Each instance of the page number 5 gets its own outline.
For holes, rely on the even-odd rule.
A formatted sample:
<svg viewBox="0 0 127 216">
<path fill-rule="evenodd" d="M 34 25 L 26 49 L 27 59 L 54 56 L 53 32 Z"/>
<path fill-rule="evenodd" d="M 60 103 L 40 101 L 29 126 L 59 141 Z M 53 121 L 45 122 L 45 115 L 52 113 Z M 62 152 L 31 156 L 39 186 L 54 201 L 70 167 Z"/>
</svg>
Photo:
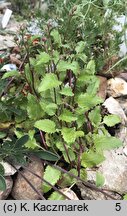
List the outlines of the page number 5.
<svg viewBox="0 0 127 216">
<path fill-rule="evenodd" d="M 121 203 L 116 203 L 115 208 L 116 211 L 120 211 L 121 209 Z"/>
</svg>

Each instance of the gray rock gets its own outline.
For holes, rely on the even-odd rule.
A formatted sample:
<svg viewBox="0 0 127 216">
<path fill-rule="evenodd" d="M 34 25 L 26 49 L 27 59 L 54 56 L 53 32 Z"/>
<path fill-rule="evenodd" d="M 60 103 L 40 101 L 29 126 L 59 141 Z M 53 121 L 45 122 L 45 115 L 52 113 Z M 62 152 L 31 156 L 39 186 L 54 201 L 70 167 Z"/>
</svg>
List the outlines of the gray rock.
<svg viewBox="0 0 127 216">
<path fill-rule="evenodd" d="M 110 200 L 111 198 L 107 196 L 100 192 L 94 190 L 85 186 L 80 182 L 77 184 L 80 189 L 82 198 L 84 200 Z M 119 200 L 121 197 L 117 194 L 112 192 L 106 191 L 105 192 L 109 195 L 110 195 L 115 199 Z"/>
<path fill-rule="evenodd" d="M 106 151 L 104 155 L 105 155 L 106 159 L 101 165 L 99 168 L 99 170 L 103 175 L 105 179 L 105 187 L 108 189 L 110 189 L 118 192 L 122 194 L 127 193 L 127 157 L 124 155 L 123 148 L 121 148 L 119 149 L 110 151 Z"/>
<path fill-rule="evenodd" d="M 19 173 L 15 181 L 14 186 L 12 192 L 12 197 L 17 200 L 38 200 L 40 198 L 39 196 L 31 187 L 26 181 Z M 31 183 L 39 192 L 42 192 L 42 180 L 32 174 L 25 169 L 22 171 L 21 172 Z M 30 164 L 29 162 L 28 168 L 35 173 L 41 177 L 43 176 L 43 166 L 42 161 L 36 158 L 32 158 L 32 162 Z"/>
<path fill-rule="evenodd" d="M 4 178 L 6 179 L 6 185 L 7 187 L 5 191 L 0 191 L 0 200 L 4 200 L 7 199 L 7 198 L 11 192 L 13 184 L 13 182 L 12 178 L 8 176 L 9 177 Z"/>
<path fill-rule="evenodd" d="M 17 172 L 9 163 L 2 161 L 0 163 L 3 165 L 5 172 L 4 176 L 9 176 L 13 175 Z M 22 166 L 16 166 L 17 170 L 18 169 Z"/>
<path fill-rule="evenodd" d="M 124 125 L 126 125 L 127 119 L 127 118 L 121 106 L 117 100 L 112 97 L 109 97 L 108 100 L 107 98 L 103 104 L 103 106 L 105 106 L 109 112 L 110 114 L 114 114 L 118 115 L 121 119 L 121 123 Z"/>
<path fill-rule="evenodd" d="M 4 36 L 0 35 L 0 50 L 2 50 L 15 47 L 16 45 L 13 40 L 13 36 L 8 35 Z"/>
<path fill-rule="evenodd" d="M 123 97 L 117 99 L 117 100 L 122 108 L 126 115 L 127 117 L 127 99 L 125 98 L 121 98 Z"/>
<path fill-rule="evenodd" d="M 123 96 L 127 95 L 127 82 L 124 80 L 120 78 L 116 77 L 117 78 L 112 78 L 108 80 L 107 89 L 107 94 L 110 96 L 114 97 L 114 98 Z"/>
</svg>

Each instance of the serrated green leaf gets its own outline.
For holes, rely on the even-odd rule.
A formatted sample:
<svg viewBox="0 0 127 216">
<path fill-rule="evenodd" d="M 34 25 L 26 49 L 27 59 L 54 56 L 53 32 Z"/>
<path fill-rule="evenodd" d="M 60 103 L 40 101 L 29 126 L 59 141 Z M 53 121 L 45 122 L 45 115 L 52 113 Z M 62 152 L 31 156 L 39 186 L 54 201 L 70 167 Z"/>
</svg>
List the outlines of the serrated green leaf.
<svg viewBox="0 0 127 216">
<path fill-rule="evenodd" d="M 53 161 L 57 161 L 59 158 L 57 155 L 49 151 L 44 150 L 46 151 L 40 150 L 35 150 L 35 148 L 33 152 L 31 151 L 32 154 L 38 157 L 43 160 Z"/>
<path fill-rule="evenodd" d="M 78 41 L 76 48 L 75 49 L 77 53 L 82 53 L 84 51 L 86 43 L 84 41 L 80 41 L 79 43 Z"/>
<path fill-rule="evenodd" d="M 72 70 L 75 75 L 78 75 L 80 71 L 80 69 L 79 65 L 77 61 L 73 61 L 70 65 L 68 69 Z"/>
<path fill-rule="evenodd" d="M 66 109 L 64 109 L 62 113 L 59 117 L 59 120 L 67 122 L 69 122 L 69 123 L 77 120 L 77 117 L 70 111 Z"/>
<path fill-rule="evenodd" d="M 25 147 L 29 148 L 30 149 L 36 149 L 34 148 L 38 147 L 38 145 L 35 138 L 34 139 L 35 131 L 36 130 L 29 130 L 28 135 L 29 135 L 29 139 L 25 145 Z"/>
<path fill-rule="evenodd" d="M 82 137 L 84 136 L 84 132 L 82 131 L 75 131 L 75 128 L 71 128 L 63 127 L 61 131 L 61 133 L 63 137 L 63 138 L 65 141 L 65 142 L 69 144 L 74 143 L 77 138 Z"/>
<path fill-rule="evenodd" d="M 42 120 L 36 121 L 34 126 L 40 130 L 41 130 L 47 133 L 55 133 L 56 129 L 54 128 L 56 127 L 55 122 L 52 121 L 48 119 L 46 119 Z"/>
<path fill-rule="evenodd" d="M 41 107 L 45 113 L 46 113 L 51 116 L 53 116 L 55 114 L 58 107 L 57 104 L 48 102 L 49 101 L 44 101 L 44 100 L 40 102 Z"/>
<path fill-rule="evenodd" d="M 40 92 L 46 91 L 46 90 L 58 87 L 61 83 L 58 79 L 56 75 L 52 73 L 48 73 L 50 74 L 46 74 L 40 84 L 38 90 Z"/>
<path fill-rule="evenodd" d="M 48 181 L 50 183 L 54 186 L 60 178 L 61 176 L 61 172 L 57 169 L 53 168 L 55 167 L 47 166 L 45 170 L 44 177 L 43 175 L 44 180 Z M 47 193 L 51 188 L 51 186 L 50 186 L 44 182 L 42 188 L 44 193 Z"/>
<path fill-rule="evenodd" d="M 32 74 L 30 72 L 30 68 L 28 62 L 25 66 L 25 71 L 24 69 L 26 78 L 30 84 L 32 84 Z"/>
<path fill-rule="evenodd" d="M 63 196 L 61 196 L 63 195 L 56 191 L 52 193 L 48 199 L 49 200 L 64 200 L 67 199 Z"/>
<path fill-rule="evenodd" d="M 76 157 L 76 156 L 73 150 L 69 148 L 67 151 L 68 151 L 69 159 L 68 158 L 67 154 L 64 150 L 62 153 L 64 158 L 67 163 L 71 162 L 69 160 L 70 158 L 71 161 L 75 161 Z"/>
<path fill-rule="evenodd" d="M 58 71 L 65 71 L 66 73 L 66 70 L 72 70 L 75 75 L 79 74 L 80 70 L 80 68 L 78 62 L 74 61 L 72 62 L 62 61 L 64 60 L 60 61 L 57 67 Z"/>
<path fill-rule="evenodd" d="M 63 137 L 63 138 L 65 141 L 65 142 L 69 144 L 70 143 L 76 142 L 75 141 L 76 137 L 75 136 L 75 129 L 74 128 L 70 128 L 64 127 L 63 129 L 62 127 L 61 133 Z"/>
<path fill-rule="evenodd" d="M 97 151 L 109 150 L 117 148 L 123 145 L 122 141 L 119 139 L 115 137 L 109 137 L 102 135 L 101 136 L 96 134 L 93 135 L 94 144 L 96 148 Z"/>
<path fill-rule="evenodd" d="M 53 29 L 55 30 L 52 30 L 50 35 L 53 37 L 55 43 L 59 45 L 60 47 L 61 43 L 61 37 L 58 31 L 59 30 Z"/>
<path fill-rule="evenodd" d="M 76 131 L 75 134 L 76 139 L 77 138 L 82 137 L 84 137 L 84 132 L 82 131 Z"/>
<path fill-rule="evenodd" d="M 86 168 L 87 167 L 93 167 L 103 162 L 105 159 L 104 155 L 100 153 L 95 152 L 91 150 L 89 152 L 85 152 L 82 154 L 81 165 Z"/>
<path fill-rule="evenodd" d="M 99 79 L 98 78 L 93 76 L 93 80 L 91 82 L 88 86 L 86 90 L 86 93 L 91 95 L 95 95 L 97 93 L 99 86 Z"/>
<path fill-rule="evenodd" d="M 78 76 L 78 81 L 81 83 L 83 83 L 83 85 L 91 83 L 91 81 L 96 77 L 92 75 L 88 75 L 85 70 L 82 70 L 80 73 L 79 78 Z M 80 85 L 81 85 L 81 84 L 80 83 Z"/>
<path fill-rule="evenodd" d="M 68 68 L 68 62 L 66 61 L 61 60 L 61 62 L 60 60 L 57 66 L 57 70 L 61 72 L 64 71 L 65 73 Z"/>
<path fill-rule="evenodd" d="M 27 97 L 28 101 L 27 108 L 28 115 L 30 119 L 36 120 L 39 119 L 44 116 L 45 113 L 43 111 L 40 105 L 37 100 L 33 95 L 29 93 Z"/>
<path fill-rule="evenodd" d="M 0 191 L 5 191 L 6 189 L 6 183 L 5 179 L 1 174 L 0 177 Z"/>
<path fill-rule="evenodd" d="M 103 186 L 105 181 L 104 177 L 101 173 L 97 172 L 96 173 L 96 186 L 98 187 L 102 187 Z"/>
<path fill-rule="evenodd" d="M 14 71 L 9 71 L 5 73 L 2 77 L 2 79 L 4 79 L 15 76 L 15 77 L 19 77 L 20 75 L 21 74 L 17 71 L 13 70 Z"/>
<path fill-rule="evenodd" d="M 86 72 L 90 75 L 94 75 L 95 73 L 95 61 L 94 60 L 90 60 L 87 65 L 86 70 Z"/>
<path fill-rule="evenodd" d="M 5 171 L 4 167 L 0 162 L 0 175 L 4 176 Z"/>
<path fill-rule="evenodd" d="M 71 87 L 67 86 L 68 87 L 64 87 L 59 93 L 66 96 L 72 96 L 70 97 L 74 96 L 74 93 L 72 91 Z"/>
<path fill-rule="evenodd" d="M 65 150 L 64 146 L 62 142 L 58 141 L 57 143 L 56 141 L 56 146 L 59 150 L 63 152 L 64 150 L 65 152 Z"/>
<path fill-rule="evenodd" d="M 82 60 L 85 64 L 87 60 L 87 56 L 83 53 L 78 53 L 76 56 L 77 58 L 81 60 Z"/>
<path fill-rule="evenodd" d="M 80 178 L 84 181 L 88 180 L 87 179 L 87 173 L 86 169 L 82 168 L 81 170 L 80 168 Z"/>
<path fill-rule="evenodd" d="M 79 107 L 84 108 L 84 112 L 103 102 L 103 100 L 99 97 L 95 95 L 90 95 L 86 93 L 87 94 L 81 94 L 78 98 L 77 102 L 78 102 Z"/>
<path fill-rule="evenodd" d="M 89 118 L 93 126 L 98 127 L 101 122 L 101 116 L 100 111 L 100 107 L 94 107 L 96 108 L 89 113 Z"/>
<path fill-rule="evenodd" d="M 112 115 L 108 115 L 104 117 L 103 122 L 105 124 L 109 127 L 113 127 L 115 125 L 120 123 L 121 122 L 121 118 L 117 115 L 110 114 Z"/>
<path fill-rule="evenodd" d="M 30 149 L 34 149 L 39 146 L 37 143 L 35 138 L 31 139 L 29 139 L 27 143 L 25 145 L 26 148 Z"/>
<path fill-rule="evenodd" d="M 60 58 L 60 53 L 56 50 L 54 50 L 53 53 L 53 59 L 55 64 L 57 64 Z"/>
<path fill-rule="evenodd" d="M 38 56 L 38 61 L 36 65 L 38 66 L 44 64 L 48 63 L 49 62 L 51 58 L 50 58 L 49 54 L 45 53 L 47 52 L 43 52 L 39 54 L 41 55 Z"/>
<path fill-rule="evenodd" d="M 76 109 L 76 111 L 78 115 L 78 118 L 76 122 L 77 122 L 78 128 L 78 129 L 83 126 L 84 122 L 85 124 L 84 112 L 84 108 L 83 111 L 83 115 L 80 115 L 77 111 Z"/>
</svg>

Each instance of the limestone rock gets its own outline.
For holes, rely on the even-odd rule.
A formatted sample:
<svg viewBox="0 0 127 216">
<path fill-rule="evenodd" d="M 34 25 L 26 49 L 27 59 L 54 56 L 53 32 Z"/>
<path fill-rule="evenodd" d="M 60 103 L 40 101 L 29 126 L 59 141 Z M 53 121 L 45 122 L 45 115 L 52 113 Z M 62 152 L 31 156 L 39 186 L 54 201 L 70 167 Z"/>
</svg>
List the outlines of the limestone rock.
<svg viewBox="0 0 127 216">
<path fill-rule="evenodd" d="M 13 175 L 17 172 L 9 163 L 2 161 L 0 163 L 3 165 L 5 172 L 4 176 L 9 176 Z M 21 166 L 17 166 L 15 165 L 18 170 Z"/>
<path fill-rule="evenodd" d="M 81 192 L 81 196 L 83 200 L 110 200 L 111 198 L 107 196 L 100 192 L 99 192 L 87 187 L 80 182 L 78 183 L 77 184 Z M 107 194 L 118 200 L 121 198 L 118 194 L 112 192 L 108 192 L 106 191 Z"/>
<path fill-rule="evenodd" d="M 117 100 L 125 113 L 126 117 L 127 115 L 127 99 L 125 98 L 118 98 Z"/>
<path fill-rule="evenodd" d="M 105 155 L 106 159 L 101 165 L 99 169 L 99 170 L 103 175 L 105 179 L 105 184 L 106 188 L 116 191 L 122 194 L 127 193 L 127 157 L 125 156 L 122 148 L 119 149 L 110 151 L 106 151 L 104 155 Z"/>
<path fill-rule="evenodd" d="M 127 120 L 127 118 L 121 106 L 117 100 L 112 97 L 109 97 L 108 100 L 107 98 L 103 104 L 103 106 L 105 106 L 109 112 L 110 114 L 114 114 L 118 115 L 121 119 L 121 122 L 124 126 L 126 124 Z"/>
<path fill-rule="evenodd" d="M 107 94 L 110 96 L 114 97 L 114 98 L 127 95 L 127 85 L 126 81 L 120 78 L 116 77 L 117 78 L 112 78 L 108 80 L 107 89 Z"/>
<path fill-rule="evenodd" d="M 0 50 L 2 50 L 15 47 L 16 44 L 15 44 L 13 40 L 13 36 L 7 35 L 6 36 L 0 35 Z"/>
<path fill-rule="evenodd" d="M 17 200 L 38 200 L 40 198 L 39 196 L 31 187 L 26 181 L 19 173 L 15 181 L 14 186 L 12 192 L 12 197 Z M 31 183 L 41 194 L 42 191 L 42 180 L 30 173 L 28 170 L 24 169 L 21 172 Z M 41 177 L 43 176 L 43 165 L 40 159 L 34 158 L 32 158 L 32 162 L 30 163 L 29 164 L 27 168 L 28 168 L 33 172 Z"/>
<path fill-rule="evenodd" d="M 4 200 L 7 199 L 7 198 L 11 192 L 13 184 L 13 182 L 12 178 L 8 176 L 9 177 L 4 178 L 6 179 L 6 185 L 7 187 L 5 191 L 0 191 L 0 200 Z"/>
</svg>

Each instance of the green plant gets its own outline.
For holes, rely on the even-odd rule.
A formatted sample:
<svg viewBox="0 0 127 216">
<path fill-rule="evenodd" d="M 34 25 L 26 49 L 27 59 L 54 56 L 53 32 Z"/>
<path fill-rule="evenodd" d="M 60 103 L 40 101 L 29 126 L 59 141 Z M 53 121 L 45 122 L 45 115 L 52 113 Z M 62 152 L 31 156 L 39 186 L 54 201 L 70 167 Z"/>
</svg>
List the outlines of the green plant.
<svg viewBox="0 0 127 216">
<path fill-rule="evenodd" d="M 1 95 L 0 110 L 0 119 L 1 139 L 0 158 L 6 161 L 14 162 L 24 164 L 31 154 L 41 158 L 46 161 L 55 161 L 59 167 L 64 167 L 67 172 L 63 174 L 62 170 L 58 170 L 50 165 L 46 166 L 44 177 L 46 181 L 43 185 L 43 190 L 46 194 L 52 188 L 47 182 L 53 185 L 57 184 L 61 187 L 67 186 L 72 187 L 77 180 L 74 176 L 80 177 L 81 180 L 87 179 L 87 175 L 86 168 L 93 167 L 99 164 L 105 160 L 104 154 L 104 150 L 110 150 L 121 146 L 122 142 L 118 139 L 110 135 L 105 126 L 111 127 L 121 122 L 121 120 L 118 116 L 107 114 L 107 116 L 103 116 L 101 110 L 102 99 L 97 96 L 97 92 L 99 85 L 99 81 L 95 73 L 102 68 L 108 59 L 114 55 L 115 47 L 115 41 L 108 40 L 108 45 L 104 45 L 106 40 L 114 22 L 113 13 L 110 20 L 105 20 L 104 16 L 108 5 L 108 1 L 91 1 L 70 1 L 69 6 L 60 11 L 56 10 L 56 14 L 52 13 L 57 24 L 55 25 L 51 20 L 45 21 L 43 26 L 44 36 L 25 36 L 25 30 L 22 28 L 20 33 L 21 39 L 19 45 L 25 58 L 23 63 L 24 71 L 15 71 L 4 74 L 0 82 L 4 86 L 4 90 Z M 97 186 L 103 185 L 104 180 L 100 173 L 97 176 Z M 56 192 L 52 195 L 48 199 L 58 199 Z M 100 50 L 100 46 L 103 46 L 103 51 Z M 61 8 L 58 1 L 57 7 Z M 112 30 L 112 34 L 118 34 Z M 98 13 L 102 16 L 101 21 Z M 97 53 L 95 52 L 94 45 L 96 48 Z M 1 176 L 3 176 L 3 171 L 1 171 Z M 109 4 L 109 7 L 115 8 Z M 97 38 L 100 38 L 97 44 Z M 55 177 L 52 180 L 51 176 Z"/>
</svg>

